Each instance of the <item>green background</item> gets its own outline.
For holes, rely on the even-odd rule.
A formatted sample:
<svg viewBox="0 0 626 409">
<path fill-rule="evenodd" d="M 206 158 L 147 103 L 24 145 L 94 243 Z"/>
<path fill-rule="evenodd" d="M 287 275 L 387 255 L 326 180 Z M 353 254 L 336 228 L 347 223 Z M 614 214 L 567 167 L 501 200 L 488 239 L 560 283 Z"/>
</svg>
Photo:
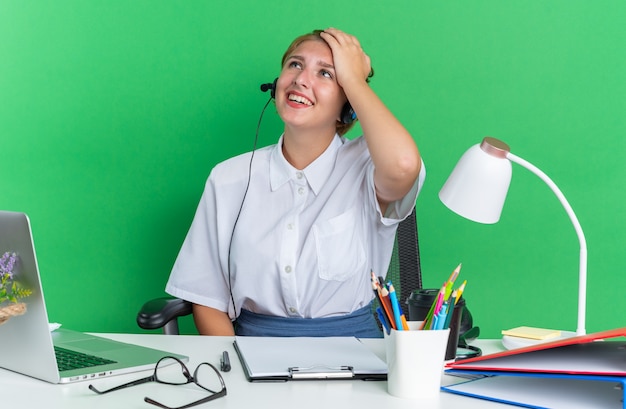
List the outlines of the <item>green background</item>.
<svg viewBox="0 0 626 409">
<path fill-rule="evenodd" d="M 465 1 L 172 1 L 66 1 L 0 1 L 0 209 L 28 212 L 33 227 L 50 320 L 75 329 L 106 332 L 140 332 L 134 318 L 143 301 L 161 295 L 170 269 L 190 223 L 208 173 L 217 162 L 252 148 L 259 115 L 269 95 L 259 92 L 259 84 L 273 80 L 279 72 L 281 55 L 295 35 L 333 25 L 358 36 L 377 73 L 370 84 L 412 133 L 427 165 L 428 177 L 417 204 L 424 282 L 427 287 L 438 287 L 462 261 L 461 279 L 467 279 L 466 299 L 483 337 L 499 337 L 501 329 L 525 325 L 574 330 L 576 326 L 578 258 L 578 241 L 566 213 L 545 183 L 514 163 L 512 184 L 501 221 L 494 225 L 474 224 L 448 211 L 436 195 L 462 153 L 487 135 L 507 141 L 514 153 L 539 167 L 557 183 L 575 210 L 585 232 L 589 250 L 587 332 L 623 326 L 625 276 L 621 268 L 626 240 L 624 201 L 626 134 L 626 4 L 623 0 Z M 259 146 L 274 144 L 283 128 L 271 104 L 260 127 Z M 185 331 L 192 331 L 191 320 L 184 321 Z"/>
</svg>

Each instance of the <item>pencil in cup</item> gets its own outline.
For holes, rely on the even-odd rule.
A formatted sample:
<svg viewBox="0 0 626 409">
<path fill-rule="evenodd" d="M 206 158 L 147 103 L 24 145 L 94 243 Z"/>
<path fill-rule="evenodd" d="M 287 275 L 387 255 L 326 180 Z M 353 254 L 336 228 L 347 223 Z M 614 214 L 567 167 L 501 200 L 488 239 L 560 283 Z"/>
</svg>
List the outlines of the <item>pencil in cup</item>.
<svg viewBox="0 0 626 409">
<path fill-rule="evenodd" d="M 388 292 L 384 286 L 381 288 L 380 282 L 372 271 L 372 288 L 375 295 L 381 308 L 383 317 L 378 316 L 380 321 L 384 328 L 386 323 L 387 326 L 387 332 L 391 329 L 397 329 L 393 315 L 391 303 L 389 297 Z"/>
<path fill-rule="evenodd" d="M 408 330 L 409 328 L 407 322 L 400 304 L 397 298 L 397 296 L 393 285 L 390 281 L 387 286 L 389 294 L 389 298 L 391 302 L 395 323 L 398 330 Z"/>
</svg>

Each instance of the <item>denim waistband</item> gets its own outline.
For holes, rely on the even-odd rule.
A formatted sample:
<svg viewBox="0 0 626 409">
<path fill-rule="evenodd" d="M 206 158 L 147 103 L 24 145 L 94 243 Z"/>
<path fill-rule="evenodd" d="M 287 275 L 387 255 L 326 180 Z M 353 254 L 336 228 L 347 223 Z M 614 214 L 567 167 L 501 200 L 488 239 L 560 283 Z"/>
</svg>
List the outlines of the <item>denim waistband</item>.
<svg viewBox="0 0 626 409">
<path fill-rule="evenodd" d="M 235 329 L 236 335 L 247 336 L 274 336 L 279 337 L 291 336 L 314 337 L 337 336 L 354 336 L 358 338 L 382 338 L 382 333 L 374 317 L 370 304 L 349 314 L 334 317 L 316 318 L 282 317 L 259 314 L 242 309 L 236 321 Z"/>
</svg>

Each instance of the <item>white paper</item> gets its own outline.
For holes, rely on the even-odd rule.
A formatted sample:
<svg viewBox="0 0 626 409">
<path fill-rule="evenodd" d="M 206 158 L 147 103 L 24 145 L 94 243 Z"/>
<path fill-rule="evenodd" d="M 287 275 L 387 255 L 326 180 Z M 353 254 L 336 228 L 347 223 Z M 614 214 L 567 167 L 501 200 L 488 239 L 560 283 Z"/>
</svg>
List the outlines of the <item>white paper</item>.
<svg viewBox="0 0 626 409">
<path fill-rule="evenodd" d="M 239 350 L 252 377 L 289 376 L 289 368 L 318 368 L 322 371 L 330 369 L 335 369 L 345 366 L 352 366 L 355 374 L 387 374 L 387 365 L 356 338 L 352 337 L 259 337 L 237 336 L 235 341 Z"/>
</svg>

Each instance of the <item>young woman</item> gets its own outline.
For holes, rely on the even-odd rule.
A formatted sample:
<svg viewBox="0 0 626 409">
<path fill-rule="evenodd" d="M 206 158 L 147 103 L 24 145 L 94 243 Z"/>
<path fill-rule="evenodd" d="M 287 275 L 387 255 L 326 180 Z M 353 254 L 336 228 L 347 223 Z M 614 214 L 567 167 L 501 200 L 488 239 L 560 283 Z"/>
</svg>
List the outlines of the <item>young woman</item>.
<svg viewBox="0 0 626 409">
<path fill-rule="evenodd" d="M 194 319 L 199 332 L 207 335 L 336 336 L 380 337 L 381 333 L 371 312 L 371 270 L 383 276 L 389 265 L 397 223 L 410 214 L 425 176 L 422 160 L 414 140 L 367 84 L 372 72 L 370 60 L 355 37 L 333 27 L 300 36 L 293 41 L 283 56 L 282 69 L 273 89 L 277 111 L 284 123 L 284 131 L 277 144 L 226 160 L 212 170 L 190 229 L 176 261 L 166 288 L 167 293 L 194 303 Z M 363 129 L 363 136 L 351 141 L 343 137 L 353 124 L 348 111 L 351 105 Z"/>
</svg>

